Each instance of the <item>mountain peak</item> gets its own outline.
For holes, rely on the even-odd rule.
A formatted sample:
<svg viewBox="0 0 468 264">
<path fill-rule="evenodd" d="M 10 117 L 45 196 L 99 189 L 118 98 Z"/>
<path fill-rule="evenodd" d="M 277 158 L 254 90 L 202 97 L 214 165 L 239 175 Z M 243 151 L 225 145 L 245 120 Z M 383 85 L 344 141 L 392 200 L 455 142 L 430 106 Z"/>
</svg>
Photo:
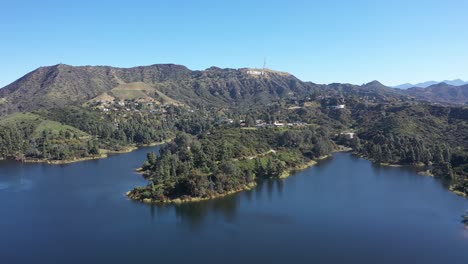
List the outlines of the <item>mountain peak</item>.
<svg viewBox="0 0 468 264">
<path fill-rule="evenodd" d="M 369 86 L 376 86 L 376 85 L 380 86 L 384 86 L 382 83 L 376 80 L 374 80 L 364 85 Z"/>
<path fill-rule="evenodd" d="M 434 84 L 430 86 L 424 88 L 428 89 L 440 87 L 450 87 L 455 86 L 450 84 L 449 84 L 445 82 L 441 82 Z"/>
<path fill-rule="evenodd" d="M 74 66 L 66 64 L 60 63 L 58 64 L 56 64 L 45 68 L 51 68 L 62 69 L 69 68 L 73 68 Z"/>
</svg>

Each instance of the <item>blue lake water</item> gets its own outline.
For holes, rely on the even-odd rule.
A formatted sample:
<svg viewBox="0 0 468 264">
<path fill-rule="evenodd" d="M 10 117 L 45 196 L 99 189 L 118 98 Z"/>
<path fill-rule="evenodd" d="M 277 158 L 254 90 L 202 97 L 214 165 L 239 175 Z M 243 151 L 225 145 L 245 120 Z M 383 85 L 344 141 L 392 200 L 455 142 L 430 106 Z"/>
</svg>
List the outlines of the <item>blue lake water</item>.
<svg viewBox="0 0 468 264">
<path fill-rule="evenodd" d="M 468 232 L 460 222 L 461 216 L 468 208 L 468 200 L 450 193 L 437 179 L 418 175 L 410 169 L 380 167 L 346 153 L 341 153 L 287 179 L 264 181 L 256 189 L 219 199 L 193 204 L 154 206 L 132 201 L 126 198 L 125 192 L 147 182 L 132 171 L 143 162 L 147 152 L 158 148 L 143 148 L 131 153 L 112 156 L 106 159 L 64 165 L 24 164 L 0 160 L 0 263 L 242 263 L 468 263 Z"/>
</svg>

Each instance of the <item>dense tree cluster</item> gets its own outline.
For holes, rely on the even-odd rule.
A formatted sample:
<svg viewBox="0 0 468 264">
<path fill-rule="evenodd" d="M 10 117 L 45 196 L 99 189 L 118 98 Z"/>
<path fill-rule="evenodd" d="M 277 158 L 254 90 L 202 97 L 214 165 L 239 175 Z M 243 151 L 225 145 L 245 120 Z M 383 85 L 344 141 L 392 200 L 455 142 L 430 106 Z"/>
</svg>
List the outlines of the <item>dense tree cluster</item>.
<svg viewBox="0 0 468 264">
<path fill-rule="evenodd" d="M 102 148 L 108 148 L 118 150 L 120 147 L 132 144 L 142 145 L 154 142 L 159 142 L 171 136 L 167 129 L 173 125 L 163 122 L 159 116 L 154 116 L 147 113 L 129 113 L 125 115 L 117 114 L 104 114 L 98 111 L 94 111 L 84 108 L 71 107 L 69 108 L 64 108 L 59 111 L 49 111 L 43 114 L 44 116 L 60 122 L 77 128 L 85 132 L 98 138 Z"/>
<path fill-rule="evenodd" d="M 329 154 L 334 148 L 334 144 L 322 134 L 326 132 L 309 127 L 309 128 L 284 130 L 278 129 L 268 129 L 248 130 L 232 128 L 219 128 L 211 130 L 197 137 L 184 133 L 178 134 L 174 141 L 161 147 L 159 155 L 150 152 L 142 168 L 151 183 L 147 186 L 134 189 L 129 196 L 140 200 L 147 199 L 154 201 L 161 201 L 179 198 L 198 197 L 203 198 L 217 195 L 244 188 L 256 180 L 267 178 L 279 178 L 287 169 L 292 169 L 312 158 Z"/>
<path fill-rule="evenodd" d="M 450 148 L 445 144 L 436 144 L 438 143 L 427 144 L 421 139 L 414 137 L 401 136 L 390 134 L 385 135 L 380 133 L 369 140 L 364 141 L 356 151 L 373 158 L 376 161 L 380 163 L 403 164 L 417 164 L 424 163 L 425 165 L 438 164 L 448 162 L 450 162 L 451 156 Z"/>
<path fill-rule="evenodd" d="M 0 158 L 15 158 L 20 160 L 25 158 L 34 159 L 59 160 L 67 160 L 73 158 L 79 158 L 98 155 L 99 151 L 97 141 L 88 137 L 84 138 L 79 136 L 72 131 L 66 130 L 61 130 L 57 133 L 50 130 L 45 129 L 37 136 L 32 137 L 33 129 L 30 125 L 23 127 L 0 127 Z"/>
<path fill-rule="evenodd" d="M 0 158 L 15 157 L 17 153 L 23 153 L 27 147 L 25 140 L 24 142 L 25 134 L 28 133 L 27 130 L 23 131 L 15 127 L 0 127 Z"/>
<path fill-rule="evenodd" d="M 452 184 L 451 188 L 461 193 L 468 194 L 468 171 L 467 167 L 468 161 L 466 157 L 468 153 L 468 128 L 466 111 L 460 108 L 421 104 L 414 104 L 405 103 L 401 104 L 379 104 L 371 106 L 361 106 L 353 110 L 353 118 L 357 122 L 353 125 L 358 128 L 357 137 L 344 143 L 352 147 L 356 153 L 376 162 L 381 163 L 419 166 L 421 170 L 427 171 L 440 178 L 450 180 Z"/>
<path fill-rule="evenodd" d="M 112 113 L 105 113 L 86 108 L 76 107 L 68 107 L 46 111 L 41 111 L 34 114 L 20 114 L 18 118 L 14 117 L 8 125 L 0 125 L 0 158 L 51 160 L 69 160 L 99 155 L 102 148 L 113 151 L 120 151 L 132 145 L 143 145 L 166 140 L 173 137 L 174 131 L 179 130 L 194 134 L 199 134 L 211 127 L 212 122 L 203 111 L 191 112 L 183 107 L 169 106 L 165 115 L 156 115 L 148 112 Z"/>
<path fill-rule="evenodd" d="M 432 142 L 420 137 L 412 137 L 397 135 L 390 133 L 385 134 L 381 133 L 376 133 L 370 138 L 361 139 L 356 138 L 348 142 L 354 149 L 355 152 L 379 163 L 409 165 L 422 166 L 438 177 L 450 180 L 453 183 L 451 188 L 462 193 L 468 193 L 468 155 L 464 152 L 450 146 L 446 143 L 436 142 Z"/>
</svg>

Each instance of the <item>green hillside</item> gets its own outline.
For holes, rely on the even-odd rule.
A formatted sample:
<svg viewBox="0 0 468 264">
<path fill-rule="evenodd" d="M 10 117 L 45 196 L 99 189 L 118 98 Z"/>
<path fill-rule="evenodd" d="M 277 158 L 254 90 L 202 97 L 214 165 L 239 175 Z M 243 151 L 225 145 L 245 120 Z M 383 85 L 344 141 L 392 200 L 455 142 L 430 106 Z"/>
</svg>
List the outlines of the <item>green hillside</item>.
<svg viewBox="0 0 468 264">
<path fill-rule="evenodd" d="M 46 130 L 52 134 L 57 135 L 61 133 L 69 132 L 74 134 L 81 138 L 84 137 L 90 137 L 88 134 L 74 127 L 70 126 L 57 122 L 45 119 L 37 114 L 29 113 L 16 113 L 3 117 L 0 121 L 0 126 L 9 127 L 16 127 L 20 129 L 29 129 L 33 132 L 30 135 L 32 139 L 39 138 Z"/>
</svg>

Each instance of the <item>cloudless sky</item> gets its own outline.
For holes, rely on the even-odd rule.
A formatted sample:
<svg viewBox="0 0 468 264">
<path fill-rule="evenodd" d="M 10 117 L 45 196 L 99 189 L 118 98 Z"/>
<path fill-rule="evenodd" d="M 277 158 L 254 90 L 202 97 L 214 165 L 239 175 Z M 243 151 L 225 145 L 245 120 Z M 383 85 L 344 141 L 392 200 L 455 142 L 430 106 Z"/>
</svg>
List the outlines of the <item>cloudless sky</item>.
<svg viewBox="0 0 468 264">
<path fill-rule="evenodd" d="M 213 66 L 234 68 L 249 67 L 262 67 L 265 56 L 268 68 L 289 72 L 303 80 L 319 83 L 344 82 L 360 84 L 376 79 L 390 86 L 402 83 L 460 78 L 468 80 L 468 0 L 462 0 L 396 0 L 380 1 L 376 0 L 270 1 L 243 0 L 229 1 L 214 0 L 210 1 L 157 0 L 149 1 L 86 1 L 43 0 L 39 1 L 1 0 L 0 7 L 0 88 L 38 67 L 63 63 L 73 65 L 104 65 L 127 67 L 164 63 L 182 64 L 194 70 L 200 70 Z"/>
</svg>

